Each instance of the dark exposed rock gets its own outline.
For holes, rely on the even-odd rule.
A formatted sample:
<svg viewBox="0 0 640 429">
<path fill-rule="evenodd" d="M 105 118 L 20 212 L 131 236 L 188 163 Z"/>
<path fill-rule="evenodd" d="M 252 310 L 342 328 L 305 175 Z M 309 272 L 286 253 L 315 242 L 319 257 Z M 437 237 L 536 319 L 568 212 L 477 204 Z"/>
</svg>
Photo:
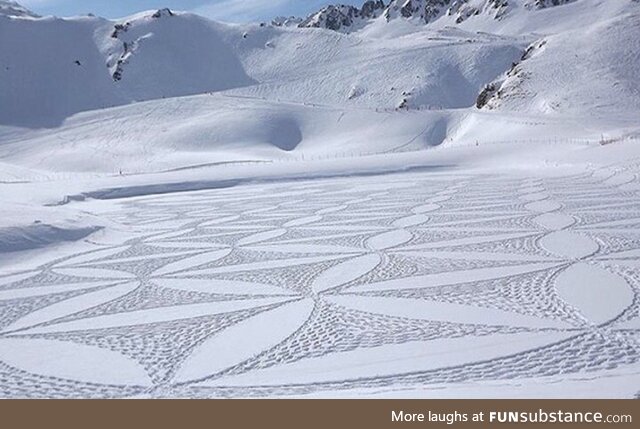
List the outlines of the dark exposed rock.
<svg viewBox="0 0 640 429">
<path fill-rule="evenodd" d="M 563 5 L 569 3 L 576 1 L 577 0 L 532 0 L 531 4 L 536 8 L 541 9 L 550 7 Z"/>
<path fill-rule="evenodd" d="M 323 28 L 336 31 L 340 30 L 343 27 L 350 27 L 353 23 L 358 11 L 355 7 L 342 5 L 335 6 L 331 4 L 317 13 L 307 18 L 306 20 L 299 24 L 299 27 L 314 28 Z"/>
<path fill-rule="evenodd" d="M 156 11 L 152 16 L 152 18 L 159 19 L 157 18 L 166 17 L 174 16 L 174 13 L 168 8 L 164 8 Z"/>
<path fill-rule="evenodd" d="M 521 58 L 521 61 L 524 61 L 532 57 L 535 53 L 546 45 L 546 40 L 541 40 L 529 46 L 524 53 Z"/>
<path fill-rule="evenodd" d="M 298 25 L 302 28 L 323 28 L 338 31 L 347 28 L 352 27 L 356 21 L 374 18 L 380 15 L 385 7 L 383 0 L 369 0 L 359 9 L 353 6 L 345 5 L 331 5 L 310 16 Z"/>
<path fill-rule="evenodd" d="M 115 24 L 114 26 L 114 30 L 111 35 L 112 38 L 118 38 L 122 32 L 127 32 L 131 24 L 127 22 L 123 24 Z"/>
<path fill-rule="evenodd" d="M 498 87 L 494 82 L 490 84 L 486 85 L 477 98 L 476 103 L 476 108 L 481 109 L 485 106 L 492 97 L 497 93 Z"/>
<path fill-rule="evenodd" d="M 271 21 L 271 25 L 277 27 L 290 27 L 297 26 L 304 21 L 303 19 L 298 17 L 292 16 L 287 17 L 283 16 L 280 16 L 275 18 Z"/>
<path fill-rule="evenodd" d="M 378 16 L 380 12 L 385 8 L 384 0 L 369 0 L 364 3 L 360 11 L 360 15 L 364 18 L 373 18 Z"/>
<path fill-rule="evenodd" d="M 387 7 L 383 0 L 370 0 L 365 2 L 361 8 L 345 5 L 330 5 L 311 15 L 299 24 L 299 27 L 323 28 L 338 31 L 350 30 L 358 20 L 367 20 L 383 15 L 387 21 L 397 17 L 408 19 L 417 18 L 425 23 L 429 23 L 444 15 L 455 17 L 456 24 L 461 24 L 469 18 L 485 13 L 496 19 L 501 19 L 510 9 L 510 0 L 484 0 L 473 2 L 466 0 L 392 0 Z M 530 0 L 525 6 L 530 9 L 541 9 L 570 3 L 577 0 Z M 283 18 L 279 18 L 271 24 L 278 26 L 285 26 Z"/>
</svg>

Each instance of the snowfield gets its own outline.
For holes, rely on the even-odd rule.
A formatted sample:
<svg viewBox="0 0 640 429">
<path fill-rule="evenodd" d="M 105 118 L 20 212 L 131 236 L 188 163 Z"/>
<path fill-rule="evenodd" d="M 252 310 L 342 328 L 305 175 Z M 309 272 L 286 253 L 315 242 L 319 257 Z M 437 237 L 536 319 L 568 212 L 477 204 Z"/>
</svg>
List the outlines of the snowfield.
<svg viewBox="0 0 640 429">
<path fill-rule="evenodd" d="M 64 18 L 40 17 L 11 1 L 0 2 L 0 398 L 242 398 L 246 397 L 631 398 L 640 396 L 640 69 L 640 4 L 636 0 L 545 2 L 510 0 L 507 8 L 489 0 L 447 2 L 449 9 L 426 9 L 432 0 L 368 4 L 364 9 L 329 8 L 289 24 L 226 24 L 163 8 L 112 21 L 92 16 Z"/>
<path fill-rule="evenodd" d="M 115 232 L 95 234 L 80 248 L 46 252 L 14 273 L 0 276 L 0 354 L 1 394 L 6 397 L 164 397 L 365 396 L 632 397 L 638 393 L 640 299 L 640 180 L 636 163 L 575 174 L 544 177 L 519 174 L 435 171 L 241 185 L 223 189 L 76 203 L 116 226 Z"/>
</svg>

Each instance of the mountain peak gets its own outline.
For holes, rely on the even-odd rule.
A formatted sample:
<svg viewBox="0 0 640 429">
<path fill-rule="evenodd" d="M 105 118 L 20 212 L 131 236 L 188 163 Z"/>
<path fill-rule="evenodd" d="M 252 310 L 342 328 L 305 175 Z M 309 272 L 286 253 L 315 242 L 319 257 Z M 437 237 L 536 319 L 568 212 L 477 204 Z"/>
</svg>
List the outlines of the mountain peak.
<svg viewBox="0 0 640 429">
<path fill-rule="evenodd" d="M 327 6 L 316 13 L 311 15 L 298 26 L 302 28 L 323 28 L 336 31 L 347 29 L 351 29 L 356 23 L 365 21 L 380 16 L 382 12 L 386 7 L 383 0 L 367 0 L 360 9 L 353 6 L 340 4 Z"/>
<path fill-rule="evenodd" d="M 494 18 L 499 19 L 506 14 L 509 9 L 513 6 L 514 0 L 477 0 L 473 1 L 467 0 L 393 0 L 385 11 L 385 16 L 387 20 L 399 16 L 406 18 L 413 18 L 418 17 L 426 23 L 432 22 L 442 16 L 456 16 L 456 23 L 460 23 L 473 16 L 484 14 L 492 15 Z M 563 5 L 577 0 L 518 0 L 528 9 L 541 9 Z"/>
<path fill-rule="evenodd" d="M 577 0 L 391 0 L 386 6 L 384 0 L 370 0 L 365 2 L 361 8 L 340 4 L 327 6 L 315 13 L 299 24 L 300 27 L 315 28 L 322 28 L 337 31 L 348 32 L 353 31 L 361 27 L 358 23 L 365 24 L 368 20 L 382 16 L 387 22 L 397 18 L 408 19 L 417 19 L 426 25 L 442 17 L 452 17 L 455 23 L 459 24 L 474 16 L 483 15 L 500 20 L 518 3 L 528 10 L 543 9 L 574 2 Z"/>
<path fill-rule="evenodd" d="M 28 17 L 37 17 L 39 16 L 28 9 L 18 3 L 14 1 L 8 0 L 0 0 L 0 16 Z"/>
<path fill-rule="evenodd" d="M 156 18 L 156 19 L 164 17 L 170 17 L 174 16 L 174 13 L 168 8 L 161 8 L 163 9 L 159 9 L 154 13 L 152 14 L 152 18 Z"/>
</svg>

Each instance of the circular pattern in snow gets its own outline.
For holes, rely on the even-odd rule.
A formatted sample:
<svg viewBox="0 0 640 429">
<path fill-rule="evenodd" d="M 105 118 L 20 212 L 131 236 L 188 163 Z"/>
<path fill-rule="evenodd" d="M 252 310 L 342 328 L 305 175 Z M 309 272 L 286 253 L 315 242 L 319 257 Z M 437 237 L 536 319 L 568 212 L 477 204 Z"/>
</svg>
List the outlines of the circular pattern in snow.
<svg viewBox="0 0 640 429">
<path fill-rule="evenodd" d="M 87 346 L 73 343 L 39 339 L 28 339 L 2 338 L 0 342 L 0 360 L 14 367 L 41 375 L 85 382 L 106 384 L 147 386 L 151 384 L 150 380 L 143 368 L 134 361 L 118 353 L 94 346 Z"/>
<path fill-rule="evenodd" d="M 367 242 L 367 246 L 373 250 L 383 250 L 398 246 L 408 242 L 412 239 L 412 235 L 409 231 L 402 229 L 397 230 L 389 231 L 376 236 L 371 238 Z"/>
<path fill-rule="evenodd" d="M 610 186 L 619 186 L 627 184 L 633 182 L 636 176 L 632 174 L 627 172 L 623 172 L 625 173 L 619 173 L 604 182 L 605 183 Z"/>
<path fill-rule="evenodd" d="M 614 319 L 633 303 L 634 294 L 624 279 L 597 266 L 584 263 L 577 263 L 568 268 L 557 277 L 555 286 L 562 299 L 579 310 L 591 323 L 599 325 Z"/>
<path fill-rule="evenodd" d="M 440 209 L 441 207 L 440 205 L 432 203 L 429 203 L 412 208 L 412 212 L 416 214 L 420 214 L 435 211 Z"/>
<path fill-rule="evenodd" d="M 257 354 L 278 344 L 288 337 L 308 319 L 313 309 L 313 301 L 309 299 L 281 306 L 273 310 L 267 311 L 237 324 L 225 330 L 209 339 L 194 352 L 181 367 L 176 376 L 176 381 L 182 382 L 207 377 L 239 363 Z"/>
<path fill-rule="evenodd" d="M 119 298 L 130 293 L 140 286 L 135 282 L 105 288 L 98 291 L 87 293 L 77 297 L 72 298 L 32 312 L 21 318 L 4 330 L 6 331 L 17 330 L 47 322 L 78 312 L 89 307 L 93 306 Z"/>
<path fill-rule="evenodd" d="M 270 240 L 281 236 L 286 234 L 287 230 L 283 228 L 279 228 L 281 229 L 276 229 L 268 231 L 257 233 L 249 236 L 242 239 L 238 240 L 237 245 L 244 246 Z"/>
<path fill-rule="evenodd" d="M 414 215 L 399 219 L 393 222 L 393 226 L 399 228 L 406 228 L 426 223 L 429 219 L 429 217 L 425 215 L 419 214 Z"/>
<path fill-rule="evenodd" d="M 576 222 L 574 218 L 570 216 L 560 213 L 545 213 L 534 218 L 533 221 L 541 226 L 546 229 L 557 231 L 567 228 L 571 226 Z"/>
<path fill-rule="evenodd" d="M 293 220 L 289 222 L 284 223 L 283 226 L 287 228 L 292 227 L 301 226 L 313 223 L 322 220 L 322 216 L 318 215 L 313 215 L 315 216 L 310 216 L 298 219 Z"/>
<path fill-rule="evenodd" d="M 536 201 L 525 205 L 526 209 L 534 212 L 547 213 L 559 210 L 562 206 L 561 204 L 555 201 L 544 200 L 540 201 Z"/>
<path fill-rule="evenodd" d="M 205 253 L 179 260 L 179 261 L 165 265 L 160 269 L 154 272 L 154 276 L 161 276 L 189 269 L 193 269 L 199 266 L 214 262 L 225 257 L 231 253 L 231 249 L 224 249 Z"/>
<path fill-rule="evenodd" d="M 599 250 L 598 244 L 593 240 L 588 237 L 577 233 L 566 231 L 557 231 L 543 237 L 540 242 L 540 245 L 549 252 L 568 259 L 581 259 L 594 254 Z"/>
<path fill-rule="evenodd" d="M 370 254 L 351 259 L 341 263 L 323 272 L 314 282 L 312 286 L 315 293 L 319 293 L 342 285 L 354 280 L 364 275 L 375 268 L 381 261 L 380 255 L 375 254 Z"/>
<path fill-rule="evenodd" d="M 635 356 L 629 354 L 638 309 L 631 290 L 640 256 L 636 240 L 637 214 L 633 201 L 617 187 L 604 186 L 596 176 L 524 180 L 520 177 L 412 173 L 405 175 L 326 179 L 240 186 L 230 189 L 160 195 L 115 202 L 105 216 L 137 225 L 134 234 L 124 232 L 104 250 L 51 260 L 41 266 L 25 261 L 25 273 L 0 275 L 0 330 L 0 350 L 16 368 L 5 364 L 0 396 L 111 397 L 140 393 L 161 397 L 219 397 L 222 387 L 226 396 L 245 397 L 319 394 L 330 380 L 338 395 L 375 389 L 466 384 L 476 386 L 556 374 L 559 381 L 583 377 L 583 371 L 627 370 Z M 67 365 L 34 359 L 32 352 L 50 348 L 54 355 L 68 360 Z M 575 257 L 591 264 L 606 264 L 616 276 L 592 265 L 576 264 Z M 596 324 L 611 323 L 611 328 L 594 330 L 584 319 Z M 535 198 L 530 201 L 514 201 L 514 193 Z M 572 215 L 581 220 L 579 230 L 569 230 L 574 224 Z M 165 222 L 166 230 L 158 231 L 158 222 Z"/>
<path fill-rule="evenodd" d="M 547 194 L 543 192 L 535 192 L 537 193 L 526 194 L 519 197 L 521 200 L 526 201 L 541 201 L 549 198 L 551 197 Z"/>
</svg>

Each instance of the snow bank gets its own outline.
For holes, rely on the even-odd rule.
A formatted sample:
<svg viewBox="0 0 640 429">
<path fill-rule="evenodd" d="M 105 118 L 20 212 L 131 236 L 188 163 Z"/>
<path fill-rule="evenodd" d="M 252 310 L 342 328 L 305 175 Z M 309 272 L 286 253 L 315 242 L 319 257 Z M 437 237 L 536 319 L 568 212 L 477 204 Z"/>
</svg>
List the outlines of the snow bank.
<svg viewBox="0 0 640 429">
<path fill-rule="evenodd" d="M 55 208 L 46 208 L 17 204 L 4 203 L 0 210 L 0 253 L 23 251 L 35 249 L 63 242 L 80 240 L 103 228 L 105 225 L 92 216 L 80 214 L 78 211 Z"/>
</svg>

